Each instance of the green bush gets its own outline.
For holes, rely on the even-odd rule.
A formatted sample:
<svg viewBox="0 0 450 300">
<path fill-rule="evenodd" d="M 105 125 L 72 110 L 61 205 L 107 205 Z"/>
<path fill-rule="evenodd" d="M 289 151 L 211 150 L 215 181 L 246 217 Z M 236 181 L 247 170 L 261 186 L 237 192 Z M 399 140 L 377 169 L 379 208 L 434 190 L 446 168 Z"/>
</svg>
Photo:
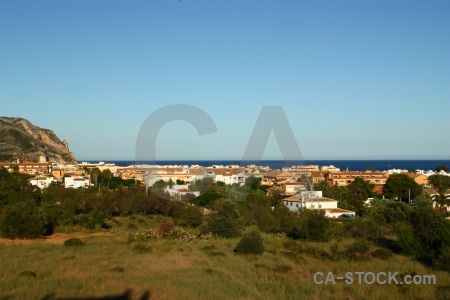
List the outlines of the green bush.
<svg viewBox="0 0 450 300">
<path fill-rule="evenodd" d="M 354 243 L 350 245 L 347 249 L 348 252 L 351 253 L 355 254 L 356 253 L 364 253 L 369 251 L 370 249 L 370 243 L 367 239 L 359 238 L 357 239 L 356 239 Z"/>
<path fill-rule="evenodd" d="M 106 215 L 100 211 L 94 210 L 92 211 L 91 211 L 87 214 L 81 216 L 81 220 L 80 221 L 82 226 L 87 227 L 85 228 L 92 230 L 93 228 L 94 230 L 97 225 L 102 225 L 106 217 Z"/>
<path fill-rule="evenodd" d="M 181 212 L 179 218 L 183 225 L 185 225 L 193 227 L 197 227 L 201 224 L 203 220 L 203 216 L 199 209 L 197 207 L 188 205 Z"/>
<path fill-rule="evenodd" d="M 443 248 L 440 255 L 434 260 L 433 265 L 435 268 L 449 272 L 450 272 L 450 246 L 447 246 Z"/>
<path fill-rule="evenodd" d="M 239 236 L 241 234 L 242 226 L 242 219 L 240 214 L 235 204 L 231 202 L 225 201 L 221 201 L 216 204 L 214 208 L 214 212 L 207 216 L 206 222 L 203 226 L 201 232 L 202 234 L 206 234 L 210 232 L 214 235 L 216 235 L 227 238 Z"/>
<path fill-rule="evenodd" d="M 71 238 L 67 240 L 64 243 L 65 246 L 68 247 L 76 247 L 83 246 L 84 244 L 80 239 L 76 238 Z"/>
<path fill-rule="evenodd" d="M 414 257 L 421 257 L 423 254 L 423 250 L 420 241 L 414 232 L 414 228 L 406 222 L 397 222 L 394 227 L 394 231 L 397 236 L 396 245 L 400 250 L 402 254 Z"/>
<path fill-rule="evenodd" d="M 237 245 L 234 250 L 235 253 L 244 254 L 262 254 L 264 251 L 264 243 L 263 239 L 261 235 L 258 231 L 255 230 L 247 234 L 241 239 Z"/>
<path fill-rule="evenodd" d="M 331 223 L 330 219 L 326 217 L 323 211 L 304 209 L 300 209 L 299 211 L 300 217 L 294 216 L 296 215 L 291 216 L 293 226 L 292 230 L 286 232 L 289 237 L 295 239 L 303 239 L 311 241 L 324 242 L 329 241 L 332 233 L 331 228 Z"/>
<path fill-rule="evenodd" d="M 15 204 L 4 206 L 0 220 L 0 228 L 3 237 L 14 239 L 15 238 L 36 238 L 45 234 L 46 233 L 46 229 L 44 221 L 38 207 L 35 202 L 30 200 L 30 201 L 19 202 Z"/>
</svg>

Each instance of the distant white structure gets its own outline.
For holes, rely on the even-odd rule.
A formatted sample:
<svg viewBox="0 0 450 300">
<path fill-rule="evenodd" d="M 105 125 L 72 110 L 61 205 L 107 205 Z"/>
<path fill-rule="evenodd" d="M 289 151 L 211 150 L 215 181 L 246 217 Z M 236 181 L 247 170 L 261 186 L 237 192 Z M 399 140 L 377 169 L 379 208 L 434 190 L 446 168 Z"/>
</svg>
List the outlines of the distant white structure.
<svg viewBox="0 0 450 300">
<path fill-rule="evenodd" d="M 298 212 L 299 208 L 313 209 L 317 209 L 325 211 L 325 216 L 331 218 L 355 218 L 355 212 L 342 209 L 337 207 L 338 201 L 330 198 L 322 197 L 322 191 L 302 191 L 301 193 L 284 199 L 283 200 L 284 205 L 294 212 Z"/>
<path fill-rule="evenodd" d="M 193 191 L 188 188 L 188 185 L 173 185 L 172 187 L 164 189 L 171 195 L 169 196 L 171 196 L 177 199 L 181 199 L 181 197 L 188 194 L 192 194 L 196 196 L 196 197 L 200 196 L 200 192 L 196 191 Z"/>
<path fill-rule="evenodd" d="M 321 166 L 321 171 L 328 172 L 339 172 L 340 170 L 341 169 L 334 166 L 335 165 L 331 165 L 329 166 Z"/>
<path fill-rule="evenodd" d="M 438 172 L 432 171 L 434 170 L 429 170 L 427 171 L 418 169 L 415 173 L 424 175 L 428 177 L 434 175 L 439 175 L 450 176 L 450 173 L 448 173 L 442 170 Z"/>
<path fill-rule="evenodd" d="M 58 182 L 58 180 L 53 177 L 39 176 L 29 180 L 30 184 L 34 186 L 36 186 L 42 189 L 42 188 L 46 188 L 53 182 Z"/>
<path fill-rule="evenodd" d="M 72 176 L 70 177 L 64 177 L 64 182 L 65 188 L 72 188 L 76 189 L 81 187 L 82 188 L 86 188 L 90 185 L 90 181 L 89 177 L 77 176 Z"/>
<path fill-rule="evenodd" d="M 389 169 L 391 170 L 383 171 L 383 173 L 387 173 L 391 175 L 394 174 L 409 173 L 408 170 L 402 169 Z"/>
</svg>

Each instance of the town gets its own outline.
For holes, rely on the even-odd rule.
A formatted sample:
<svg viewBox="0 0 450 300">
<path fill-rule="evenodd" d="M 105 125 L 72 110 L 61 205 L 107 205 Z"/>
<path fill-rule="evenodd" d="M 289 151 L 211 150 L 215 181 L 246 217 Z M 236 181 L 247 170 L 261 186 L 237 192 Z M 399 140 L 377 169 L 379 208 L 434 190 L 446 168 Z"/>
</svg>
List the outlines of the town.
<svg viewBox="0 0 450 300">
<path fill-rule="evenodd" d="M 207 178 L 215 183 L 219 182 L 228 185 L 242 186 L 250 179 L 258 179 L 258 183 L 261 187 L 261 191 L 269 195 L 277 194 L 285 205 L 293 212 L 297 212 L 299 208 L 316 209 L 323 210 L 326 216 L 332 218 L 355 218 L 357 212 L 344 209 L 339 205 L 340 199 L 334 199 L 324 196 L 321 187 L 336 188 L 349 186 L 357 179 L 362 179 L 370 185 L 373 193 L 367 198 L 357 200 L 369 207 L 376 196 L 384 198 L 383 187 L 393 174 L 403 174 L 412 179 L 433 202 L 433 207 L 438 210 L 450 211 L 449 201 L 436 201 L 440 193 L 429 182 L 428 178 L 433 175 L 450 176 L 445 168 L 438 170 L 415 170 L 411 173 L 407 170 L 395 169 L 380 171 L 369 170 L 363 171 L 341 170 L 332 165 L 327 166 L 311 165 L 286 166 L 279 170 L 273 170 L 266 166 L 250 165 L 246 166 L 232 165 L 214 165 L 205 167 L 198 165 L 141 165 L 137 164 L 123 167 L 101 161 L 97 163 L 82 162 L 78 164 L 60 164 L 52 162 L 47 162 L 45 157 L 41 157 L 39 162 L 22 162 L 18 161 L 14 163 L 0 162 L 0 167 L 4 168 L 9 172 L 16 172 L 29 175 L 29 183 L 33 186 L 44 189 L 53 184 L 73 189 L 105 186 L 109 190 L 117 188 L 118 184 L 123 188 L 132 185 L 138 185 L 146 188 L 159 186 L 166 194 L 170 200 L 191 200 L 200 196 L 200 191 L 195 188 L 195 183 Z M 444 191 L 445 200 L 450 200 L 450 189 Z M 411 205 L 411 194 L 409 190 L 408 201 Z M 392 200 L 402 200 L 397 198 Z"/>
</svg>

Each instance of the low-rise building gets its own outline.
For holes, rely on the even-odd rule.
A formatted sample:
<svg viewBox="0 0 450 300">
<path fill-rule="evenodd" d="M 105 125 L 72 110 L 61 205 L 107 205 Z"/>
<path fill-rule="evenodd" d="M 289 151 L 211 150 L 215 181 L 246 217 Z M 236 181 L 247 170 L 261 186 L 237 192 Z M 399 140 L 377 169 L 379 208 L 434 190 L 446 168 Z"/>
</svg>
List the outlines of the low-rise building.
<svg viewBox="0 0 450 300">
<path fill-rule="evenodd" d="M 64 177 L 64 184 L 65 188 L 75 188 L 73 189 L 80 188 L 86 188 L 90 186 L 90 180 L 89 176 L 66 176 L 68 177 Z"/>
<path fill-rule="evenodd" d="M 31 175 L 39 175 L 48 174 L 52 172 L 53 164 L 50 162 L 34 162 L 12 163 L 1 163 L 0 161 L 0 167 L 4 167 L 7 171 L 11 173 L 11 172 L 18 171 L 19 173 Z"/>
<path fill-rule="evenodd" d="M 281 201 L 292 211 L 297 213 L 300 208 L 313 209 L 318 209 L 324 211 L 325 215 L 330 218 L 355 218 L 355 212 L 342 209 L 337 207 L 338 201 L 327 197 L 322 197 L 322 191 L 302 191 L 300 193 L 284 199 Z"/>
<path fill-rule="evenodd" d="M 59 180 L 51 176 L 36 176 L 38 177 L 31 178 L 29 181 L 31 185 L 36 186 L 42 189 L 45 188 L 47 188 L 51 183 L 55 182 L 55 183 L 59 181 Z"/>
<path fill-rule="evenodd" d="M 176 199 L 181 199 L 183 195 L 184 196 L 185 196 L 189 194 L 195 195 L 195 197 L 196 197 L 200 196 L 200 192 L 196 191 L 193 191 L 189 189 L 187 184 L 185 185 L 173 185 L 172 187 L 168 187 L 164 190 L 170 194 L 170 196 Z"/>
</svg>

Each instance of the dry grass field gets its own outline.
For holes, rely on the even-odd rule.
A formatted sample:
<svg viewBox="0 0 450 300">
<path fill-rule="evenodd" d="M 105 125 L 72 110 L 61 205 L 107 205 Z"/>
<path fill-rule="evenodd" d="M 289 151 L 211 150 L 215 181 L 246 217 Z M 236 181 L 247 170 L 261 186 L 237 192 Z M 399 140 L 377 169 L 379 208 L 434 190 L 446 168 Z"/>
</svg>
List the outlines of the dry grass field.
<svg viewBox="0 0 450 300">
<path fill-rule="evenodd" d="M 135 217 L 116 219 L 107 223 L 113 227 L 107 230 L 69 232 L 67 228 L 46 239 L 28 240 L 0 240 L 1 271 L 0 276 L 0 299 L 77 299 L 125 295 L 133 299 L 384 299 L 445 299 L 449 295 L 450 274 L 430 269 L 404 256 L 395 255 L 387 260 L 371 257 L 352 259 L 338 255 L 353 241 L 347 240 L 333 241 L 326 243 L 290 242 L 290 247 L 286 247 L 287 239 L 270 235 L 264 235 L 266 250 L 263 255 L 237 255 L 232 251 L 240 239 L 224 239 L 204 240 L 198 239 L 194 242 L 188 242 L 177 239 L 155 239 L 142 243 L 126 241 L 128 234 L 143 229 L 156 228 L 164 218 L 160 217 L 147 218 Z M 367 272 L 397 272 L 405 274 L 428 274 L 436 276 L 436 285 L 356 284 L 347 284 L 340 279 L 334 284 L 319 285 L 314 283 L 313 277 L 316 272 L 332 272 L 336 276 L 358 271 Z M 64 241 L 72 237 L 80 238 L 86 245 L 78 247 L 66 247 Z M 331 255 L 333 245 L 337 246 L 337 255 Z M 328 254 L 327 258 L 320 257 L 317 253 Z"/>
</svg>

